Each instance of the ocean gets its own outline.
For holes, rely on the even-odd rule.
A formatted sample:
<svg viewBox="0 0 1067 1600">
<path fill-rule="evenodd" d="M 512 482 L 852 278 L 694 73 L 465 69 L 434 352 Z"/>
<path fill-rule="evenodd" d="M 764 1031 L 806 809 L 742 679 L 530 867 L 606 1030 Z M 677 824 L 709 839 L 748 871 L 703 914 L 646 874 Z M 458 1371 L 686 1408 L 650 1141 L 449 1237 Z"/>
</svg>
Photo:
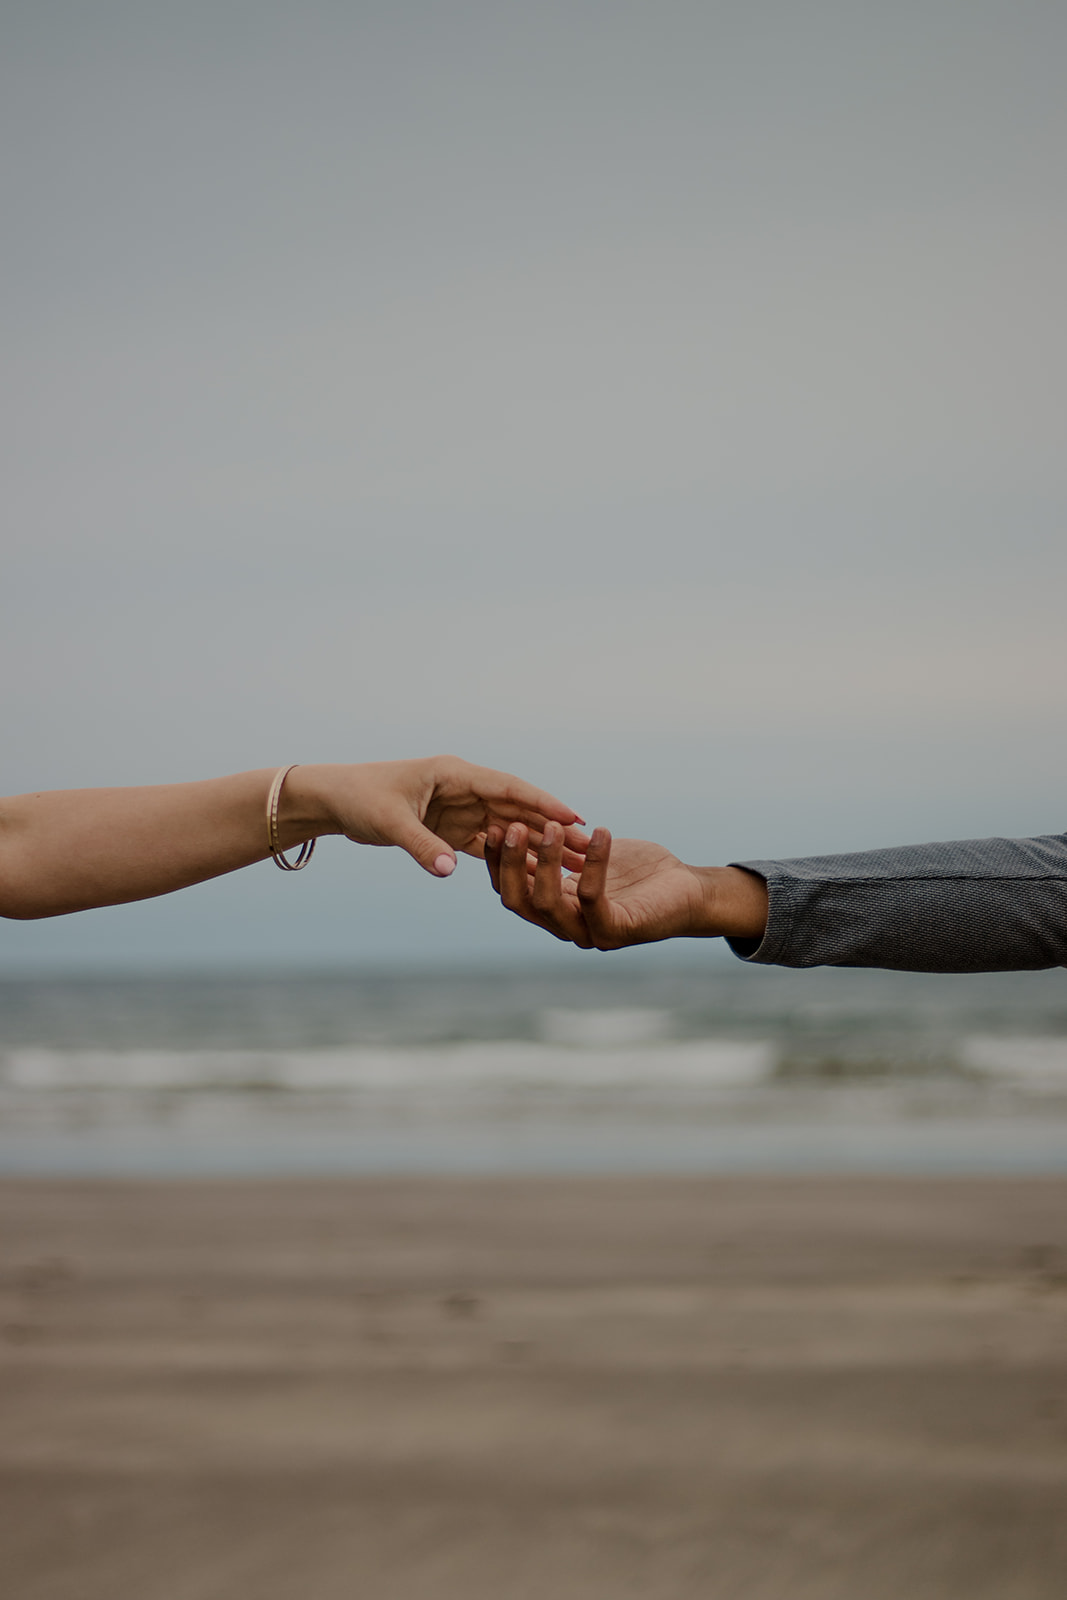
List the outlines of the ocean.
<svg viewBox="0 0 1067 1600">
<path fill-rule="evenodd" d="M 825 969 L 796 972 L 713 962 L 700 966 L 594 958 L 557 970 L 445 969 L 304 974 L 9 979 L 0 982 L 0 1175 L 97 1176 L 588 1173 L 751 1173 L 1010 1174 L 1067 1173 L 1067 972 L 950 977 Z"/>
</svg>

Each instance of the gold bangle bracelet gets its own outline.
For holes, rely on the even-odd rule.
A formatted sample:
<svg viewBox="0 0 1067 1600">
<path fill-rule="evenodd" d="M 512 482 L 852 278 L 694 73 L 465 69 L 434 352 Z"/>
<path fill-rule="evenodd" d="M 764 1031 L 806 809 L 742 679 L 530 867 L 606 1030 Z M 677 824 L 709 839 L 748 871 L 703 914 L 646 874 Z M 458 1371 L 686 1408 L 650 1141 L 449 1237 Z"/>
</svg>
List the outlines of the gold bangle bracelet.
<svg viewBox="0 0 1067 1600">
<path fill-rule="evenodd" d="M 279 802 L 283 785 L 287 776 L 298 764 L 294 763 L 279 770 L 274 777 L 268 794 L 266 807 L 269 851 L 276 865 L 283 871 L 296 871 L 302 869 L 310 861 L 316 842 L 315 838 L 303 841 L 295 860 L 291 861 L 284 855 L 277 832 Z"/>
</svg>

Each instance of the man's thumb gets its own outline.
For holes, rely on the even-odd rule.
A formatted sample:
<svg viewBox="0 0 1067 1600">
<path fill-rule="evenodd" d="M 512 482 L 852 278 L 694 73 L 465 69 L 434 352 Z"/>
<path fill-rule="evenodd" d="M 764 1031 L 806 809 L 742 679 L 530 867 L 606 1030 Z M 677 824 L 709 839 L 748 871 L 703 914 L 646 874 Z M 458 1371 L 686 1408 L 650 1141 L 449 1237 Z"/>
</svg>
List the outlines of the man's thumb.
<svg viewBox="0 0 1067 1600">
<path fill-rule="evenodd" d="M 419 823 L 413 820 L 400 831 L 396 842 L 409 853 L 421 867 L 435 877 L 447 877 L 455 870 L 456 858 L 452 848 Z"/>
</svg>

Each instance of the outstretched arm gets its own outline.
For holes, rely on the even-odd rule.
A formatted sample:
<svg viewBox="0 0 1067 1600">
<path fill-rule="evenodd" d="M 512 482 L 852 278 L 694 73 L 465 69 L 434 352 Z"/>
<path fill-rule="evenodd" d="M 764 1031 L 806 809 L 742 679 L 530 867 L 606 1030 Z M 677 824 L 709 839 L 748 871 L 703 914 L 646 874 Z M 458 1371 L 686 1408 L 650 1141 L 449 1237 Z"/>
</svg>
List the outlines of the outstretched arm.
<svg viewBox="0 0 1067 1600">
<path fill-rule="evenodd" d="M 490 830 L 485 853 L 494 884 L 506 906 L 563 939 L 604 950 L 679 936 L 726 935 L 736 955 L 751 962 L 799 967 L 834 965 L 951 973 L 1044 969 L 1067 965 L 1067 835 L 954 841 L 793 860 L 753 860 L 722 868 L 689 868 L 661 847 L 640 840 L 611 841 L 605 830 L 595 830 L 583 872 L 562 880 L 561 838 L 546 829 L 533 870 L 527 872 L 522 830 L 514 827 Z"/>
<path fill-rule="evenodd" d="M 0 800 L 0 915 L 21 919 L 40 918 L 161 895 L 241 868 L 269 856 L 265 802 L 276 769 L 269 768 L 199 782 L 143 787 L 44 792 Z M 521 779 L 446 755 L 423 760 L 298 766 L 288 772 L 279 800 L 278 838 L 283 850 L 324 834 L 341 834 L 356 843 L 401 846 L 429 873 L 447 877 L 455 867 L 456 850 L 481 856 L 487 827 L 520 823 L 537 845 L 549 821 L 560 827 L 570 866 L 580 866 L 586 840 L 574 809 Z"/>
</svg>

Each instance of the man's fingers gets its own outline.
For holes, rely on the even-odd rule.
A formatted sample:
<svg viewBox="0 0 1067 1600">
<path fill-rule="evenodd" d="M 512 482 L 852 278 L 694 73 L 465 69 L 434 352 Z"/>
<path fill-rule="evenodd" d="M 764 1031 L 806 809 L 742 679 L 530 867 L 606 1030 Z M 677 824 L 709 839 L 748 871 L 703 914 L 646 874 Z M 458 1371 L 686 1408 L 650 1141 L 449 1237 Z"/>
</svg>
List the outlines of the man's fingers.
<svg viewBox="0 0 1067 1600">
<path fill-rule="evenodd" d="M 490 824 L 486 833 L 484 852 L 484 857 L 494 892 L 500 895 L 500 874 L 501 854 L 504 838 L 504 829 L 496 824 Z"/>
<path fill-rule="evenodd" d="M 567 847 L 568 828 L 551 820 L 535 833 L 523 822 L 514 821 L 505 829 L 494 820 L 487 826 L 484 844 L 484 857 L 494 890 L 508 909 L 561 939 L 588 949 L 593 942 L 583 920 L 581 907 L 574 888 L 564 891 L 562 873 L 565 865 L 583 866 L 586 858 Z"/>
<path fill-rule="evenodd" d="M 577 880 L 577 896 L 585 923 L 594 943 L 599 947 L 611 940 L 611 906 L 607 896 L 607 885 L 612 839 L 610 832 L 605 828 L 598 828 L 594 831 L 586 857 L 585 864 Z"/>
<path fill-rule="evenodd" d="M 545 826 L 554 819 L 546 819 L 540 814 L 525 811 L 519 815 L 510 815 L 510 808 L 488 805 L 488 821 L 498 823 L 505 831 L 512 821 L 521 822 L 527 827 L 531 841 L 535 846 L 540 844 Z M 584 859 L 585 852 L 590 842 L 590 836 L 580 827 L 572 825 L 562 828 L 564 848 Z"/>
<path fill-rule="evenodd" d="M 533 873 L 530 869 L 529 832 L 522 823 L 513 823 L 507 830 L 500 852 L 499 884 L 502 903 L 513 912 L 563 940 L 588 947 L 590 943 L 575 902 L 565 907 L 560 890 L 560 860 L 562 852 L 562 828 L 550 823 L 537 853 Z"/>
<path fill-rule="evenodd" d="M 590 905 L 605 897 L 612 839 L 609 830 L 599 826 L 593 834 L 578 881 L 578 895 L 584 905 Z"/>
<path fill-rule="evenodd" d="M 590 842 L 589 836 L 579 829 L 570 827 L 560 830 L 562 849 L 561 866 L 570 871 L 580 871 L 584 864 L 586 850 Z M 536 854 L 540 849 L 545 837 L 545 830 L 558 825 L 552 823 L 532 825 L 527 821 L 530 851 Z"/>
<path fill-rule="evenodd" d="M 545 829 L 544 836 L 538 852 L 535 870 L 529 885 L 531 905 L 542 925 L 559 936 L 586 948 L 591 944 L 575 898 L 565 898 L 562 890 L 563 828 L 550 822 Z"/>
<path fill-rule="evenodd" d="M 499 894 L 501 890 L 501 858 L 505 835 L 505 829 L 498 824 L 490 824 L 482 840 L 482 854 L 487 866 L 494 891 Z M 528 875 L 531 886 L 538 859 L 536 853 L 528 848 L 526 858 Z"/>
<path fill-rule="evenodd" d="M 581 828 L 574 824 L 565 828 L 561 825 L 564 847 L 583 857 L 590 841 L 590 836 Z M 514 819 L 525 822 L 533 839 L 539 843 L 543 835 L 543 828 L 555 820 L 534 814 L 527 814 Z"/>
<path fill-rule="evenodd" d="M 563 839 L 562 830 L 550 823 L 545 826 L 543 838 L 537 854 L 531 897 L 534 909 L 542 916 L 552 916 L 560 906 Z"/>
<path fill-rule="evenodd" d="M 528 830 L 522 823 L 511 823 L 507 830 L 500 854 L 499 891 L 503 904 L 520 915 L 526 915 L 528 908 L 528 867 L 527 860 L 529 845 Z"/>
</svg>

